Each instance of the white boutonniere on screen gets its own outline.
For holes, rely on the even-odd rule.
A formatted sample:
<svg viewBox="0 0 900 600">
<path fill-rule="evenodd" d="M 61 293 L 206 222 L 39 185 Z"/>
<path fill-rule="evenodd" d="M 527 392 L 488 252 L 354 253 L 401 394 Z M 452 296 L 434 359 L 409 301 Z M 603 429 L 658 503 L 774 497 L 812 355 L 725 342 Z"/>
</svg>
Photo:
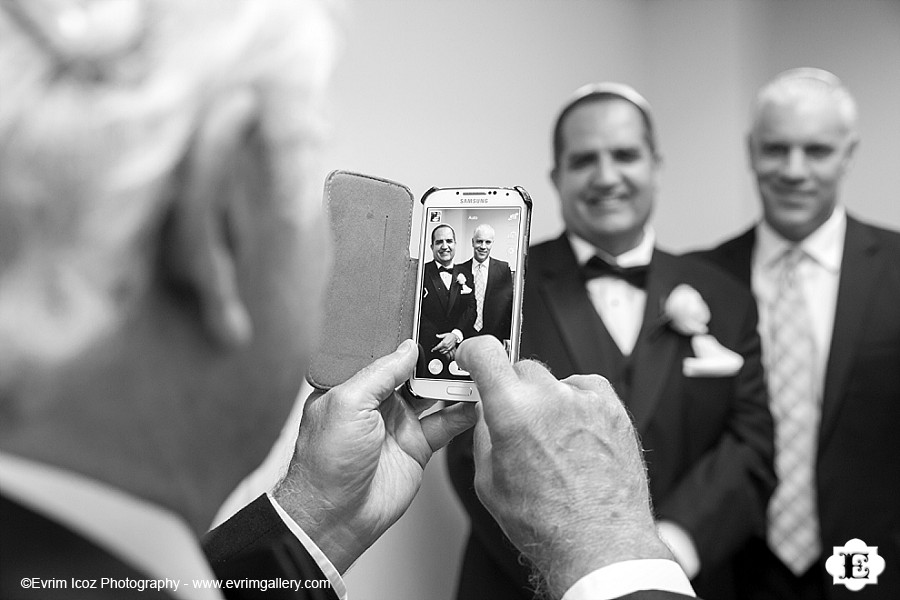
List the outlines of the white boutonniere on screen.
<svg viewBox="0 0 900 600">
<path fill-rule="evenodd" d="M 465 275 L 462 273 L 458 273 L 456 281 L 461 287 L 461 294 L 468 294 L 472 292 L 472 288 L 467 285 L 467 281 Z"/>
<path fill-rule="evenodd" d="M 708 327 L 711 317 L 710 309 L 697 290 L 687 284 L 680 284 L 673 289 L 664 303 L 664 312 L 672 329 L 685 336 L 690 336 L 694 356 L 685 358 L 683 362 L 683 374 L 688 377 L 726 377 L 736 375 L 744 363 L 743 357 L 722 345 L 716 338 L 708 333 Z"/>
</svg>

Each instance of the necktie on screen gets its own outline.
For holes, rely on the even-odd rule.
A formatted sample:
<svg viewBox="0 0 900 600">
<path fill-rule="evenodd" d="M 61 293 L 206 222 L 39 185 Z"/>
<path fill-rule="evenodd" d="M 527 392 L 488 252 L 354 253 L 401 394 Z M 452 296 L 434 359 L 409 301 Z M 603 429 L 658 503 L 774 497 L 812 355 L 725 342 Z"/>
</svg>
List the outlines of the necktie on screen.
<svg viewBox="0 0 900 600">
<path fill-rule="evenodd" d="M 484 264 L 475 261 L 475 267 L 474 278 L 477 314 L 473 329 L 480 332 L 483 326 L 483 316 L 484 300 L 486 285 L 486 268 Z"/>
<path fill-rule="evenodd" d="M 781 272 L 770 314 L 769 346 L 767 354 L 767 371 L 772 411 L 775 423 L 776 467 L 779 483 L 769 503 L 768 514 L 769 519 L 768 542 L 771 549 L 791 571 L 798 575 L 804 574 L 821 553 L 814 470 L 814 466 L 821 409 L 816 388 L 816 349 L 809 313 L 799 282 L 797 269 L 804 256 L 800 247 L 792 246 L 781 259 Z"/>
</svg>

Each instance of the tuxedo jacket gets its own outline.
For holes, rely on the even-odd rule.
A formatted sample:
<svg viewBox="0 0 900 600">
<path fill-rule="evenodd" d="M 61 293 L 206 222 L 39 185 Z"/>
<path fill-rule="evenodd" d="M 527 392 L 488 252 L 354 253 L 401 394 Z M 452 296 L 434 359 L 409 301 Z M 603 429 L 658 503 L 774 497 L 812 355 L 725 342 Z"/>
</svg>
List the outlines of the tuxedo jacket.
<svg viewBox="0 0 900 600">
<path fill-rule="evenodd" d="M 508 263 L 490 257 L 483 306 L 483 323 L 480 331 L 475 331 L 474 326 L 463 332 L 466 338 L 481 335 L 492 335 L 501 340 L 510 339 L 513 293 L 513 287 L 512 274 Z M 474 275 L 473 271 L 474 259 L 469 259 L 460 266 L 474 291 Z"/>
<path fill-rule="evenodd" d="M 70 528 L 0 495 L 0 599 L 69 600 L 83 598 L 133 598 L 137 600 L 149 598 L 175 598 L 164 590 L 102 589 L 99 582 L 104 577 L 119 579 L 156 579 L 155 575 L 145 573 Z M 208 534 L 202 544 L 217 577 L 223 579 L 269 579 L 318 580 L 327 579 L 302 545 L 284 524 L 265 496 L 261 496 L 225 523 Z M 296 600 L 337 600 L 331 587 L 305 590 L 272 589 L 263 594 L 257 589 L 222 590 L 228 600 L 246 600 L 259 597 Z M 20 582 L 25 578 L 62 579 L 68 583 L 67 588 L 23 589 Z M 82 580 L 98 580 L 96 589 L 72 589 L 71 578 Z"/>
<path fill-rule="evenodd" d="M 531 248 L 524 297 L 521 355 L 543 361 L 559 379 L 574 374 L 600 374 L 610 380 L 629 410 L 644 447 L 650 490 L 657 518 L 674 521 L 692 535 L 702 563 L 700 577 L 693 582 L 702 596 L 717 589 L 717 581 L 737 549 L 750 537 L 764 531 L 766 504 L 775 484 L 773 461 L 773 427 L 762 373 L 756 308 L 750 293 L 726 273 L 702 261 L 654 250 L 648 273 L 646 307 L 642 326 L 632 356 L 623 358 L 593 306 L 566 235 Z M 458 598 L 528 598 L 528 572 L 507 539 L 474 494 L 470 435 L 453 441 L 448 452 L 448 464 L 453 484 L 471 518 L 472 528 L 464 556 Z M 744 364 L 735 375 L 724 377 L 688 377 L 683 374 L 682 360 L 693 355 L 690 338 L 674 331 L 660 309 L 673 288 L 684 282 L 700 292 L 711 311 L 709 330 L 721 344 L 743 356 Z"/>
<path fill-rule="evenodd" d="M 476 309 L 473 284 L 470 273 L 466 274 L 459 265 L 454 265 L 450 289 L 445 287 L 439 273 L 436 261 L 425 263 L 422 289 L 421 314 L 418 342 L 420 346 L 417 374 L 427 376 L 427 363 L 433 359 L 437 359 L 444 363 L 445 369 L 442 376 L 447 376 L 446 368 L 450 361 L 446 356 L 430 350 L 439 342 L 437 334 L 459 329 L 464 335 L 474 325 Z M 465 277 L 465 284 L 460 283 L 460 277 Z"/>
<path fill-rule="evenodd" d="M 877 548 L 887 565 L 876 585 L 868 585 L 860 592 L 851 592 L 841 585 L 832 585 L 831 576 L 822 569 L 830 599 L 900 598 L 900 233 L 867 225 L 848 215 L 832 338 L 826 368 L 815 472 L 822 547 L 826 558 L 832 554 L 832 548 L 842 546 L 850 539 L 857 538 Z M 733 273 L 749 288 L 751 284 L 751 261 L 756 238 L 755 227 L 701 255 Z M 751 564 L 754 557 L 748 556 L 746 564 Z"/>
</svg>

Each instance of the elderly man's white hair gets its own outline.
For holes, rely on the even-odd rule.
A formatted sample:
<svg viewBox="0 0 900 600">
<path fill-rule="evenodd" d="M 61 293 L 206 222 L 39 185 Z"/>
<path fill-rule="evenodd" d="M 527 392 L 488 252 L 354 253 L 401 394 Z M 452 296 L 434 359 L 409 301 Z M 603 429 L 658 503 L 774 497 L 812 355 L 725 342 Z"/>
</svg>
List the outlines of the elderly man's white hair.
<svg viewBox="0 0 900 600">
<path fill-rule="evenodd" d="M 489 235 L 493 239 L 495 236 L 495 231 L 493 227 L 489 224 L 484 223 L 477 226 L 473 232 L 473 239 L 477 238 L 480 232 L 482 234 Z"/>
<path fill-rule="evenodd" d="M 755 131 L 762 111 L 767 104 L 779 101 L 806 100 L 812 98 L 827 98 L 835 102 L 847 128 L 849 134 L 856 136 L 858 115 L 856 103 L 849 91 L 837 76 L 824 69 L 808 67 L 789 69 L 777 75 L 760 89 L 754 103 L 752 124 Z"/>
<path fill-rule="evenodd" d="M 1 0 L 0 5 L 0 366 L 0 379 L 18 359 L 62 360 L 79 350 L 126 315 L 133 300 L 145 289 L 160 249 L 151 247 L 173 202 L 173 184 L 183 170 L 193 168 L 185 159 L 203 124 L 223 106 L 253 107 L 256 146 L 236 152 L 265 152 L 273 196 L 284 201 L 285 210 L 295 210 L 301 226 L 320 211 L 302 207 L 297 197 L 316 198 L 319 182 L 310 181 L 308 165 L 318 152 L 321 95 L 333 61 L 334 47 L 330 8 L 317 0 Z"/>
</svg>

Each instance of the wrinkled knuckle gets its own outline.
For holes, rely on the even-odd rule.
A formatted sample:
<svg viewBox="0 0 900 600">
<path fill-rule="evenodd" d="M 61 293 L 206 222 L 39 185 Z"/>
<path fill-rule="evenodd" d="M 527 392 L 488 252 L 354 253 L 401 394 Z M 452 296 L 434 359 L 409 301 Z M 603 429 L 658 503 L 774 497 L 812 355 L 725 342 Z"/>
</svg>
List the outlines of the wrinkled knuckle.
<svg viewBox="0 0 900 600">
<path fill-rule="evenodd" d="M 527 359 L 516 362 L 513 366 L 514 370 L 520 379 L 529 380 L 535 379 L 539 375 L 545 370 L 541 363 L 528 359 Z"/>
</svg>

